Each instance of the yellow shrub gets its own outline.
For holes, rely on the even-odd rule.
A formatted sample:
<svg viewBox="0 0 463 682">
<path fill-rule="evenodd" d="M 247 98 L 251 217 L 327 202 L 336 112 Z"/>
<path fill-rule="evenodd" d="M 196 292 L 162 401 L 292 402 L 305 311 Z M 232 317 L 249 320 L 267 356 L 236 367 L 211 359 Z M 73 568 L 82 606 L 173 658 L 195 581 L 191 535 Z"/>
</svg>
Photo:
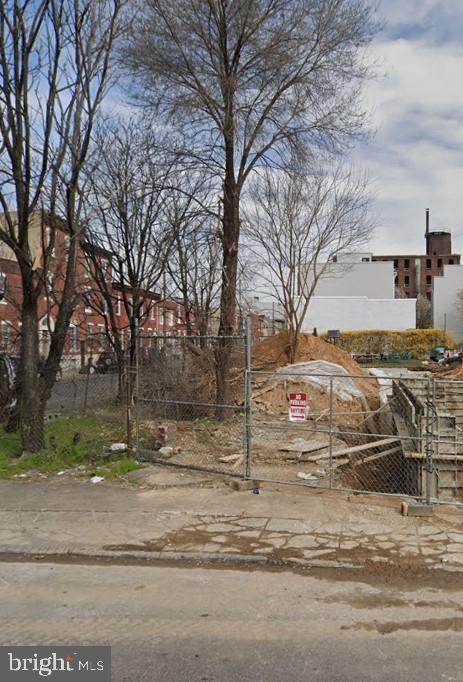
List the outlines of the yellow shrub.
<svg viewBox="0 0 463 682">
<path fill-rule="evenodd" d="M 457 343 L 451 334 L 440 329 L 414 329 L 416 330 L 395 331 L 373 330 L 351 331 L 341 332 L 341 338 L 336 342 L 337 346 L 348 352 L 353 353 L 409 352 L 413 358 L 420 358 L 428 351 L 438 346 L 444 346 L 448 348 L 455 348 Z M 321 338 L 326 338 L 325 333 Z"/>
</svg>

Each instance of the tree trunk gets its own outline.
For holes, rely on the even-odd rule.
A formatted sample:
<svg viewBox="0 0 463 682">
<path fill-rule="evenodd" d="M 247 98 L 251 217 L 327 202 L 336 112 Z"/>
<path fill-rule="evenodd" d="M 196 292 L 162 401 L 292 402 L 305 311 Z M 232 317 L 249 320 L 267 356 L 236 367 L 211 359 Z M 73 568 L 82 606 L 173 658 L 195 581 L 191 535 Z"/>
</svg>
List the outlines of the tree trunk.
<svg viewBox="0 0 463 682">
<path fill-rule="evenodd" d="M 290 365 L 296 362 L 298 348 L 299 342 L 299 336 L 298 329 L 290 328 L 288 331 L 288 339 L 289 343 L 288 354 L 288 361 Z"/>
<path fill-rule="evenodd" d="M 231 359 L 233 347 L 233 339 L 220 337 L 231 337 L 235 332 L 236 288 L 238 257 L 238 246 L 240 229 L 239 208 L 240 193 L 232 171 L 228 171 L 225 176 L 223 210 L 223 258 L 219 337 L 216 354 L 217 405 L 230 405 L 232 400 L 232 394 L 230 382 Z M 218 406 L 216 413 L 217 418 L 222 420 L 231 415 L 231 411 Z"/>
<path fill-rule="evenodd" d="M 40 389 L 38 368 L 39 362 L 39 345 L 37 307 L 37 300 L 29 294 L 27 288 L 23 287 L 22 328 L 21 351 L 19 371 L 20 375 L 19 382 L 21 389 L 19 393 L 19 407 L 22 450 L 28 452 L 37 452 L 45 446 L 44 433 L 44 420 L 45 404 L 42 398 Z"/>
</svg>

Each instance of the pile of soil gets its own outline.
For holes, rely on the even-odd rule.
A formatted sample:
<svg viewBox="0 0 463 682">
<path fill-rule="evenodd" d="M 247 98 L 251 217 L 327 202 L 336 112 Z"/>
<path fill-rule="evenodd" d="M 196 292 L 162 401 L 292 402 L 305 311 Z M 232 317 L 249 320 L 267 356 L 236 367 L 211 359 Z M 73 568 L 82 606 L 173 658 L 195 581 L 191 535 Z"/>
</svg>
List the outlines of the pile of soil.
<svg viewBox="0 0 463 682">
<path fill-rule="evenodd" d="M 300 362 L 316 360 L 323 360 L 341 365 L 352 375 L 365 375 L 364 371 L 349 354 L 336 346 L 310 334 L 300 333 L 297 356 L 295 362 Z M 289 336 L 287 330 L 276 335 L 269 337 L 254 345 L 253 350 L 253 366 L 255 370 L 266 371 L 272 371 L 289 363 Z"/>
<path fill-rule="evenodd" d="M 336 346 L 310 334 L 300 334 L 296 362 L 322 360 L 340 365 L 351 375 L 368 377 L 366 373 L 350 355 Z M 363 393 L 365 400 L 356 399 L 345 402 L 334 396 L 333 406 L 336 425 L 351 426 L 364 421 L 366 416 L 357 413 L 367 410 L 377 410 L 379 406 L 379 391 L 376 379 L 354 379 L 355 384 Z M 289 390 L 294 391 L 307 390 L 307 386 L 298 385 L 297 381 L 275 382 L 273 377 L 255 375 L 254 382 L 255 391 L 254 398 L 260 409 L 269 414 L 283 414 L 287 412 Z M 269 337 L 255 345 L 253 349 L 253 368 L 258 371 L 271 372 L 289 364 L 289 333 L 285 331 L 277 335 Z M 310 388 L 308 391 L 314 403 L 312 413 L 327 414 L 329 397 L 326 390 Z M 355 413 L 354 418 L 348 417 L 349 413 Z"/>
</svg>

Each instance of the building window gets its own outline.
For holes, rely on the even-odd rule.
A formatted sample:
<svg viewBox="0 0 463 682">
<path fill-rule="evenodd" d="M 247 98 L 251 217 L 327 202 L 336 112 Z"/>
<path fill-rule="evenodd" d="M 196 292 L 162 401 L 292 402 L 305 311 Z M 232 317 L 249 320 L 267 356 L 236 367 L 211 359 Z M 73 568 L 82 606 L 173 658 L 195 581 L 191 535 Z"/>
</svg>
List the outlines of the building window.
<svg viewBox="0 0 463 682">
<path fill-rule="evenodd" d="M 405 286 L 409 286 L 409 277 L 410 276 L 406 275 L 404 277 L 404 284 Z"/>
<path fill-rule="evenodd" d="M 86 340 L 87 352 L 92 353 L 93 349 L 93 326 L 95 326 L 91 323 L 90 322 L 87 326 L 87 338 Z"/>
<path fill-rule="evenodd" d="M 3 351 L 8 351 L 10 344 L 10 322 L 6 321 L 2 321 L 1 326 L 1 347 Z"/>
<path fill-rule="evenodd" d="M 449 258 L 448 263 L 450 264 L 454 264 L 454 260 L 453 258 Z"/>
<path fill-rule="evenodd" d="M 104 351 L 105 343 L 105 338 L 104 325 L 102 324 L 98 324 L 98 336 L 99 352 Z"/>
<path fill-rule="evenodd" d="M 115 314 L 116 316 L 120 316 L 121 312 L 121 303 L 120 298 L 117 297 L 115 301 Z"/>
<path fill-rule="evenodd" d="M 161 327 L 163 327 L 165 322 L 165 312 L 163 308 L 161 308 L 159 314 L 159 323 Z"/>
<path fill-rule="evenodd" d="M 431 269 L 432 265 L 432 260 L 430 259 L 426 259 L 426 269 Z"/>
<path fill-rule="evenodd" d="M 410 263 L 409 259 L 404 259 L 404 269 L 408 270 L 409 268 Z"/>
<path fill-rule="evenodd" d="M 430 301 L 431 301 L 431 294 L 432 293 L 428 292 L 426 294 L 427 299 Z"/>
<path fill-rule="evenodd" d="M 370 258 L 366 257 L 362 257 L 362 262 L 370 262 Z"/>
<path fill-rule="evenodd" d="M 153 320 L 157 319 L 156 318 L 156 308 L 154 304 L 152 302 L 151 304 L 150 315 L 150 319 Z"/>
<path fill-rule="evenodd" d="M 442 263 L 442 258 L 439 258 L 438 261 L 438 267 L 439 269 L 442 268 L 443 262 Z"/>
<path fill-rule="evenodd" d="M 175 321 L 174 313 L 171 309 L 170 311 L 168 311 L 167 323 L 169 327 L 175 326 L 174 325 L 174 319 Z"/>
<path fill-rule="evenodd" d="M 0 304 L 4 304 L 4 306 L 7 302 L 5 299 L 7 287 L 7 279 L 5 274 L 0 271 Z"/>
<path fill-rule="evenodd" d="M 432 281 L 432 276 L 428 275 L 426 277 L 426 285 L 429 286 L 431 285 Z"/>
<path fill-rule="evenodd" d="M 46 227 L 46 242 L 45 247 L 47 250 L 53 239 L 53 246 L 50 252 L 49 256 L 53 257 L 55 256 L 55 252 L 56 238 L 57 231 L 53 234 L 52 230 L 50 227 Z"/>
<path fill-rule="evenodd" d="M 111 272 L 110 265 L 109 261 L 105 258 L 101 258 L 100 263 L 100 267 L 104 280 L 109 283 L 111 280 Z"/>
<path fill-rule="evenodd" d="M 91 305 L 92 290 L 91 287 L 87 287 L 83 296 L 85 306 L 83 311 L 87 314 L 91 314 L 93 311 Z"/>
<path fill-rule="evenodd" d="M 69 351 L 72 353 L 76 353 L 78 349 L 77 328 L 72 324 L 71 324 L 68 331 L 69 337 Z"/>
<path fill-rule="evenodd" d="M 398 259 L 394 259 L 393 261 L 393 265 L 394 269 L 398 269 Z"/>
</svg>

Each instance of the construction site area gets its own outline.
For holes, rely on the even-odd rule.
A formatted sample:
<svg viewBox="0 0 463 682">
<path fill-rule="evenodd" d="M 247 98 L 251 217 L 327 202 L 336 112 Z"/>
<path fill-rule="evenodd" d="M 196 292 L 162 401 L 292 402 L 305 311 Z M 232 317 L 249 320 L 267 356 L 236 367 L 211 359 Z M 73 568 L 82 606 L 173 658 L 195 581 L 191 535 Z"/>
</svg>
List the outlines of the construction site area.
<svg viewBox="0 0 463 682">
<path fill-rule="evenodd" d="M 348 352 L 316 336 L 301 333 L 295 362 L 290 364 L 287 331 L 255 343 L 246 353 L 246 338 L 234 338 L 233 370 L 231 378 L 233 401 L 226 405 L 216 405 L 214 338 L 200 345 L 196 339 L 172 339 L 140 363 L 137 378 L 136 414 L 139 458 L 175 466 L 203 469 L 245 478 L 259 485 L 271 481 L 315 487 L 397 495 L 446 502 L 463 503 L 463 376 L 460 362 L 447 369 L 427 363 L 411 367 L 362 367 Z"/>
</svg>

